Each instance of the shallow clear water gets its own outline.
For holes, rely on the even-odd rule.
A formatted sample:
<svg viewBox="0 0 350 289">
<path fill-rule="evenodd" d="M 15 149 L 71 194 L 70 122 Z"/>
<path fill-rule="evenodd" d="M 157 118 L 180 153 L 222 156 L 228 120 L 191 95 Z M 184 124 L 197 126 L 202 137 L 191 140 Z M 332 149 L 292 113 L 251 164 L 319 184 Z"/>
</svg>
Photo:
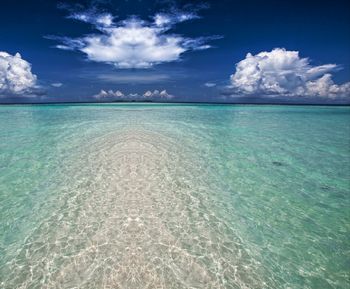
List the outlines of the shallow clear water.
<svg viewBox="0 0 350 289">
<path fill-rule="evenodd" d="M 350 230 L 350 107 L 178 105 L 105 104 L 94 105 L 0 106 L 0 288 L 255 288 L 349 288 L 350 252 L 349 234 Z"/>
</svg>

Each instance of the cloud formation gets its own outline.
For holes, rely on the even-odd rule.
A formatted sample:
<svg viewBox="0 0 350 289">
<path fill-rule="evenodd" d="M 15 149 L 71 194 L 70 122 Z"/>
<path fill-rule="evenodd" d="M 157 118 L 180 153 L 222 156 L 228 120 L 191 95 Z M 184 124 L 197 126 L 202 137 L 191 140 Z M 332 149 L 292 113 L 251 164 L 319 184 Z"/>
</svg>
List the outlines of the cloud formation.
<svg viewBox="0 0 350 289">
<path fill-rule="evenodd" d="M 207 49 L 212 47 L 205 42 L 218 37 L 210 37 L 188 38 L 181 35 L 167 33 L 173 28 L 175 24 L 193 19 L 200 18 L 195 13 L 181 12 L 177 11 L 172 13 L 159 13 L 152 17 L 152 21 L 145 21 L 133 16 L 118 22 L 114 22 L 115 17 L 108 13 L 100 14 L 92 11 L 71 14 L 68 18 L 92 24 L 99 32 L 98 34 L 90 34 L 76 39 L 65 37 L 48 37 L 62 42 L 56 48 L 67 50 L 76 50 L 85 53 L 88 59 L 92 61 L 111 64 L 121 69 L 136 68 L 149 68 L 157 64 L 179 60 L 181 55 L 186 51 Z"/>
<path fill-rule="evenodd" d="M 215 87 L 216 85 L 217 84 L 212 82 L 208 82 L 203 85 L 210 88 L 212 87 Z"/>
<path fill-rule="evenodd" d="M 36 86 L 37 76 L 31 72 L 31 64 L 22 58 L 20 54 L 16 53 L 14 56 L 4 51 L 0 51 L 0 97 L 27 96 L 25 97 L 33 96 L 33 90 Z"/>
<path fill-rule="evenodd" d="M 151 91 L 149 90 L 147 91 L 143 94 L 133 93 L 125 94 L 119 90 L 114 91 L 112 90 L 101 90 L 99 93 L 93 96 L 96 99 L 100 101 L 105 101 L 126 100 L 124 101 L 133 100 L 155 100 L 162 101 L 172 99 L 174 96 L 170 94 L 165 90 L 160 91 L 158 90 Z"/>
<path fill-rule="evenodd" d="M 128 84 L 133 83 L 141 83 L 143 84 L 164 82 L 169 81 L 171 80 L 170 75 L 164 74 L 146 74 L 140 73 L 134 74 L 136 73 L 130 74 L 101 74 L 96 76 L 96 78 L 102 81 L 112 83 Z"/>
<path fill-rule="evenodd" d="M 106 90 L 102 90 L 97 94 L 93 96 L 93 97 L 98 100 L 105 100 L 103 101 L 112 100 L 121 99 L 125 98 L 125 96 L 121 91 L 117 90 L 115 91 L 111 90 L 105 91 Z"/>
<path fill-rule="evenodd" d="M 337 64 L 328 64 L 317 66 L 312 66 L 308 58 L 301 58 L 298 51 L 289 51 L 283 48 L 276 48 L 269 52 L 261 52 L 255 55 L 248 53 L 244 59 L 236 64 L 236 72 L 230 76 L 231 84 L 232 94 L 254 96 L 269 96 L 310 97 L 335 98 L 342 98 L 350 96 L 350 82 L 339 85 L 333 82 L 331 73 L 341 69 Z"/>
<path fill-rule="evenodd" d="M 169 94 L 168 94 L 166 90 L 158 91 L 160 90 L 154 90 L 153 92 L 149 90 L 143 94 L 143 96 L 144 98 L 153 99 L 168 100 L 174 97 L 173 95 Z"/>
<path fill-rule="evenodd" d="M 62 86 L 63 84 L 59 82 L 55 83 L 51 83 L 51 86 L 58 88 Z"/>
</svg>

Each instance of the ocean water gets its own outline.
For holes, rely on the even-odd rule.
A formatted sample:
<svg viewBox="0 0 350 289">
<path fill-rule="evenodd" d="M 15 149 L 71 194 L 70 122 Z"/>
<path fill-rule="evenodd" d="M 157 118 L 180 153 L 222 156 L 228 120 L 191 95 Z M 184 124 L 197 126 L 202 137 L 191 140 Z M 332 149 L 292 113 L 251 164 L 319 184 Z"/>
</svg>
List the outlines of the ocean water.
<svg viewBox="0 0 350 289">
<path fill-rule="evenodd" d="M 25 288 L 322 288 L 349 288 L 350 256 L 350 107 L 287 106 L 123 104 L 75 105 L 0 106 L 0 289 Z"/>
</svg>

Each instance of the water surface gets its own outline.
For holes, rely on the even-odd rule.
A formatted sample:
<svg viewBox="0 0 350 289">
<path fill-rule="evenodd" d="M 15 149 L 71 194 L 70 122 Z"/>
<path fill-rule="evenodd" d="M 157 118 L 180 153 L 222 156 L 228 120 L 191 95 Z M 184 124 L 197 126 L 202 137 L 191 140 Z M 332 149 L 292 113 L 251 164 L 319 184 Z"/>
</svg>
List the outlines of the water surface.
<svg viewBox="0 0 350 289">
<path fill-rule="evenodd" d="M 0 288 L 279 288 L 348 288 L 350 264 L 349 224 L 350 186 L 350 107 L 276 106 L 173 105 L 141 104 L 100 104 L 96 105 L 64 105 L 0 106 Z"/>
</svg>

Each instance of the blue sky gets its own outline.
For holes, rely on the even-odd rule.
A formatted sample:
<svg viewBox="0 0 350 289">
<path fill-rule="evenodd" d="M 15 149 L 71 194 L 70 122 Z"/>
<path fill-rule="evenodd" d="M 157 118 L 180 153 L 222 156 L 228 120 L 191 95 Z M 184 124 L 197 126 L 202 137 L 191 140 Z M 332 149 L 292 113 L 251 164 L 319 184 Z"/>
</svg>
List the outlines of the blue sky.
<svg viewBox="0 0 350 289">
<path fill-rule="evenodd" d="M 1 4 L 0 17 L 0 102 L 35 102 L 136 100 L 237 102 L 350 103 L 350 5 L 345 1 L 231 1 L 227 0 L 213 1 L 154 1 L 138 0 L 112 1 L 5 1 Z"/>
</svg>

